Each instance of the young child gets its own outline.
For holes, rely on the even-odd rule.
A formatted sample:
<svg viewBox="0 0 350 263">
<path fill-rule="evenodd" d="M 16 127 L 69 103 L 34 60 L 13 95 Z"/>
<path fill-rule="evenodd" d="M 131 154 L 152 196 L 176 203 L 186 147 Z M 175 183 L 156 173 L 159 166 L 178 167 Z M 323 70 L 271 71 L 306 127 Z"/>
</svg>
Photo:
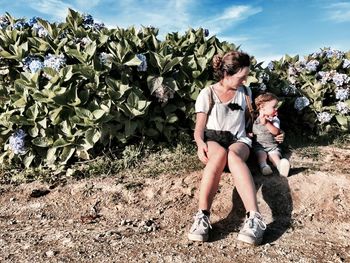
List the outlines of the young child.
<svg viewBox="0 0 350 263">
<path fill-rule="evenodd" d="M 275 139 L 275 136 L 281 133 L 280 126 L 280 122 L 277 116 L 277 111 L 278 97 L 271 93 L 266 93 L 258 96 L 255 100 L 255 104 L 258 111 L 259 111 L 259 115 L 254 122 L 253 127 L 253 133 L 255 139 L 253 145 L 253 149 L 257 157 L 259 166 L 261 171 L 263 175 L 267 175 L 272 174 L 272 169 L 267 163 L 267 156 L 271 162 L 278 170 L 280 175 L 287 177 L 289 173 L 290 165 L 289 161 L 281 156 L 280 150 L 278 144 Z"/>
</svg>

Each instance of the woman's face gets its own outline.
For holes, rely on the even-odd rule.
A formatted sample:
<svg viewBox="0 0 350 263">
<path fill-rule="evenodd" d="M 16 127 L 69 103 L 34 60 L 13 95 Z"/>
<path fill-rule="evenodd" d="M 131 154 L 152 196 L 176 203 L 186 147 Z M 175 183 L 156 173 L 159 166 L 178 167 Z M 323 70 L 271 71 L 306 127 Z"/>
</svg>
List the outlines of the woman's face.
<svg viewBox="0 0 350 263">
<path fill-rule="evenodd" d="M 227 76 L 225 77 L 229 82 L 231 87 L 235 87 L 236 88 L 242 85 L 246 80 L 249 73 L 249 67 L 245 67 L 241 69 L 238 72 L 231 76 Z"/>
</svg>

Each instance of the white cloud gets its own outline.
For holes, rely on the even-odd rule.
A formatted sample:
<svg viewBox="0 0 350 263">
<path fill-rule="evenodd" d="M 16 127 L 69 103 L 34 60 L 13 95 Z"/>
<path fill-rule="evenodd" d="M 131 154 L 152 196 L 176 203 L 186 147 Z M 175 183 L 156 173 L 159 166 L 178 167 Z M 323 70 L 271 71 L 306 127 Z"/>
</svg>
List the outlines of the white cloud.
<svg viewBox="0 0 350 263">
<path fill-rule="evenodd" d="M 328 14 L 328 19 L 337 22 L 350 22 L 350 3 L 348 2 L 340 2 L 336 3 L 333 3 L 326 7 L 324 8 L 329 9 Z"/>
<path fill-rule="evenodd" d="M 55 19 L 63 20 L 66 18 L 67 14 L 67 8 L 71 8 L 75 9 L 71 5 L 59 0 L 31 0 L 26 3 L 30 6 L 30 7 L 41 13 L 50 15 L 51 16 Z"/>
<path fill-rule="evenodd" d="M 238 6 L 231 6 L 221 11 L 219 15 L 216 15 L 208 18 L 208 19 L 201 22 L 201 26 L 210 29 L 211 34 L 217 35 L 223 32 L 242 21 L 258 13 L 262 12 L 262 7 L 255 7 L 247 5 L 240 5 Z"/>
<path fill-rule="evenodd" d="M 213 21 L 227 20 L 234 21 L 239 21 L 245 19 L 262 11 L 262 8 L 258 7 L 254 7 L 245 5 L 240 5 L 238 6 L 232 6 L 228 8 L 225 9 L 222 15 L 220 15 L 213 19 Z"/>
<path fill-rule="evenodd" d="M 133 25 L 137 27 L 144 26 L 152 26 L 160 29 L 160 35 L 175 31 L 181 32 L 187 30 L 191 24 L 191 14 L 190 10 L 191 6 L 194 2 L 194 0 L 170 0 L 166 2 L 159 0 L 138 1 L 132 0 L 126 0 L 113 7 L 118 11 L 115 17 L 104 17 L 104 23 L 112 27 L 116 26 L 125 28 Z"/>
</svg>

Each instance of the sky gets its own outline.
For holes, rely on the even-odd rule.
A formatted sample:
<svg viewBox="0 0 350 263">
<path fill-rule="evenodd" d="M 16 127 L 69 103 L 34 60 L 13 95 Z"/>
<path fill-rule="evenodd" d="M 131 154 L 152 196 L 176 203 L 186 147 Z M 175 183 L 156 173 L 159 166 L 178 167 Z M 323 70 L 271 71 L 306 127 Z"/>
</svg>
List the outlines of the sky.
<svg viewBox="0 0 350 263">
<path fill-rule="evenodd" d="M 139 28 L 143 26 L 152 26 L 159 29 L 159 37 L 160 41 L 167 33 L 176 32 L 183 34 L 190 28 L 197 29 L 201 27 L 209 30 L 211 36 L 215 35 L 219 40 L 231 42 L 266 65 L 269 61 L 280 59 L 286 54 L 292 56 L 297 55 L 304 56 L 320 50 L 325 47 L 346 51 L 350 51 L 350 0 L 247 0 L 243 1 L 227 0 L 93 0 L 0 0 L 0 15 L 4 15 L 7 11 L 13 18 L 25 18 L 29 19 L 35 15 L 51 22 L 58 22 L 65 21 L 68 7 L 82 14 L 91 14 L 96 22 L 102 22 L 107 26 L 113 28 L 125 28 L 132 26 Z"/>
</svg>

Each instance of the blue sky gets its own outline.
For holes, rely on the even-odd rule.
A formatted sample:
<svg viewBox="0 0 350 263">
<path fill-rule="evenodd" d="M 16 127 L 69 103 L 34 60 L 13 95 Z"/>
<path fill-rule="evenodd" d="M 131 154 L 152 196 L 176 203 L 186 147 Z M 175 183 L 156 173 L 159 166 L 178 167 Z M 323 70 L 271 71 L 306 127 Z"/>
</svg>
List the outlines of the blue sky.
<svg viewBox="0 0 350 263">
<path fill-rule="evenodd" d="M 250 0 L 243 1 L 221 0 L 86 0 L 0 0 L 0 14 L 7 12 L 15 18 L 25 18 L 29 19 L 34 16 L 39 16 L 52 22 L 65 20 L 67 8 L 71 8 L 81 13 L 87 13 L 92 15 L 96 22 L 104 22 L 108 27 L 153 26 L 160 29 L 159 39 L 167 33 L 176 31 L 183 33 L 191 27 L 195 29 L 201 27 L 209 29 L 211 35 L 216 35 L 221 41 L 225 40 L 241 46 L 241 49 L 256 57 L 259 62 L 264 60 L 266 65 L 271 59 L 279 59 L 285 54 L 294 55 L 298 54 L 302 56 L 315 52 L 324 47 L 328 47 L 345 51 L 350 50 L 350 1 L 326 0 Z"/>
</svg>

